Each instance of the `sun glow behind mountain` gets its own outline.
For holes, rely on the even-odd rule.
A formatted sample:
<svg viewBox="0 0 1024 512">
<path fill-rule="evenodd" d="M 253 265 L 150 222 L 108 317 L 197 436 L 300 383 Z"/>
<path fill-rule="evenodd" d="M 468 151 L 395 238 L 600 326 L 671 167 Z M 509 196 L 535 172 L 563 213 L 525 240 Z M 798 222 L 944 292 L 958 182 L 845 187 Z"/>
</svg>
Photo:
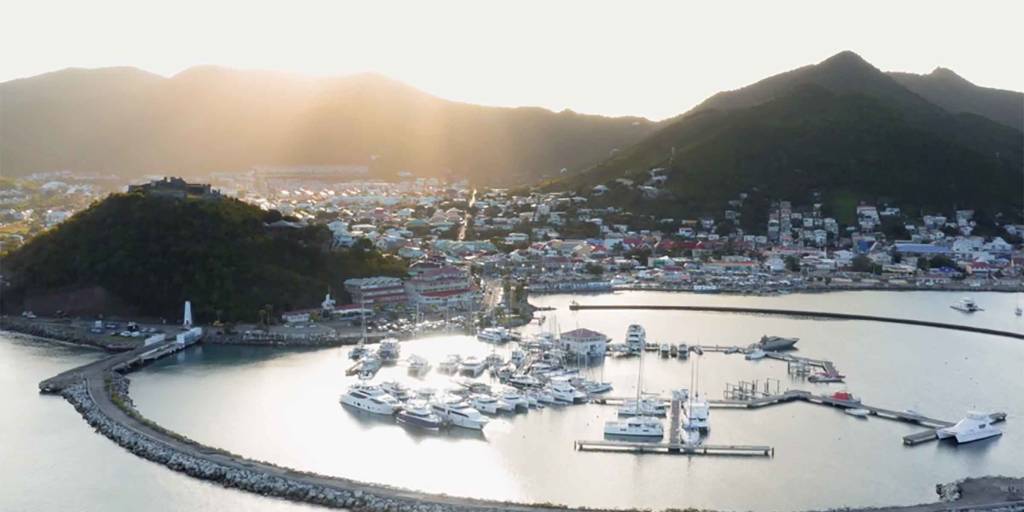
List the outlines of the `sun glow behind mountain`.
<svg viewBox="0 0 1024 512">
<path fill-rule="evenodd" d="M 823 59 L 841 50 L 852 49 L 881 68 L 924 73 L 940 65 L 952 68 L 979 84 L 1015 90 L 1024 89 L 1020 44 L 1016 24 L 1024 15 L 1024 3 L 990 1 L 986 7 L 938 2 L 861 2 L 845 4 L 818 2 L 557 2 L 357 2 L 315 1 L 299 2 L 185 1 L 154 4 L 127 1 L 57 2 L 45 1 L 7 3 L 0 45 L 11 50 L 0 64 L 0 81 L 68 67 L 135 66 L 168 76 L 200 63 L 331 76 L 374 70 L 447 99 L 500 106 L 532 105 L 611 115 L 642 115 L 656 120 L 681 113 L 717 91 L 741 87 L 762 77 Z"/>
</svg>

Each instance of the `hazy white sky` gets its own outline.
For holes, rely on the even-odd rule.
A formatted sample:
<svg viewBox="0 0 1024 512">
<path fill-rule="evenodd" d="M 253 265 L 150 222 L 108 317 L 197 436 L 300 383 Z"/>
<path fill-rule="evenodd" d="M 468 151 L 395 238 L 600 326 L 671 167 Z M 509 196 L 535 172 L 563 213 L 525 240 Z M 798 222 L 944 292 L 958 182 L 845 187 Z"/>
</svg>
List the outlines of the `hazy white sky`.
<svg viewBox="0 0 1024 512">
<path fill-rule="evenodd" d="M 927 73 L 937 66 L 949 67 L 977 84 L 1024 91 L 1024 1 L 740 1 L 473 1 L 292 1 L 178 0 L 157 2 L 100 0 L 0 0 L 0 81 L 69 67 L 134 66 L 168 76 L 198 64 L 293 71 L 322 75 L 377 71 L 445 98 L 489 105 L 531 105 L 613 115 L 641 115 L 657 119 L 683 112 L 716 91 L 740 87 L 771 74 L 818 61 L 844 49 L 853 50 L 881 69 Z"/>
</svg>

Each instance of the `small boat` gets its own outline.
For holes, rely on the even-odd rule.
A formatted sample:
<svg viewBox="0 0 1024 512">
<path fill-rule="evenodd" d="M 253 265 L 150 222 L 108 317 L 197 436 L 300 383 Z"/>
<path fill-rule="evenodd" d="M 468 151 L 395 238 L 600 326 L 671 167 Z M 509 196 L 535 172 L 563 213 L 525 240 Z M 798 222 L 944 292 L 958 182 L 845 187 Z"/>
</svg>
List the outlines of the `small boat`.
<svg viewBox="0 0 1024 512">
<path fill-rule="evenodd" d="M 584 391 L 589 394 L 600 394 L 610 392 L 613 388 L 611 383 L 607 382 L 587 381 L 583 383 Z"/>
<path fill-rule="evenodd" d="M 744 356 L 746 360 L 758 360 L 762 359 L 766 357 L 765 351 L 759 349 L 755 349 L 748 352 Z"/>
<path fill-rule="evenodd" d="M 678 346 L 676 345 L 670 345 L 669 350 L 670 356 L 673 357 L 677 357 L 678 355 Z"/>
<path fill-rule="evenodd" d="M 956 303 L 950 306 L 952 308 L 959 311 L 967 313 L 972 313 L 980 311 L 984 309 L 977 305 L 973 299 L 969 297 L 965 297 Z"/>
<path fill-rule="evenodd" d="M 400 405 L 399 401 L 388 394 L 378 386 L 363 384 L 357 384 L 350 387 L 345 393 L 340 396 L 339 401 L 342 405 L 350 406 L 356 409 L 375 414 L 386 415 L 392 415 L 399 409 Z"/>
<path fill-rule="evenodd" d="M 348 356 L 351 360 L 358 360 L 367 354 L 368 350 L 366 347 L 361 344 L 354 347 L 349 351 Z"/>
<path fill-rule="evenodd" d="M 845 414 L 859 418 L 866 418 L 870 415 L 870 411 L 868 409 L 860 408 L 849 408 L 844 410 Z"/>
<path fill-rule="evenodd" d="M 490 420 L 465 401 L 457 400 L 442 402 L 435 402 L 432 406 L 434 412 L 448 423 L 454 426 L 475 430 L 482 430 Z"/>
<path fill-rule="evenodd" d="M 813 374 L 808 377 L 808 381 L 812 383 L 839 383 L 844 381 L 845 376 L 840 374 L 830 374 L 822 372 Z"/>
<path fill-rule="evenodd" d="M 438 371 L 444 374 L 452 375 L 458 372 L 461 361 L 461 356 L 453 354 L 447 356 L 443 362 L 439 363 Z"/>
<path fill-rule="evenodd" d="M 382 364 L 393 364 L 398 361 L 400 354 L 400 345 L 398 340 L 394 338 L 384 338 L 380 343 L 377 352 Z"/>
<path fill-rule="evenodd" d="M 615 420 L 606 422 L 604 426 L 604 431 L 605 435 L 639 438 L 654 438 L 659 439 L 664 436 L 664 428 L 660 419 L 650 417 L 639 416 L 623 420 Z"/>
<path fill-rule="evenodd" d="M 397 420 L 401 423 L 430 430 L 438 430 L 443 424 L 442 418 L 434 412 L 427 402 L 420 400 L 414 400 L 406 404 L 397 414 Z"/>
<path fill-rule="evenodd" d="M 685 343 L 680 343 L 677 347 L 677 357 L 680 359 L 688 359 L 690 350 L 689 346 Z"/>
<path fill-rule="evenodd" d="M 793 349 L 799 338 L 789 338 L 777 336 L 769 336 L 765 335 L 757 342 L 757 348 L 766 351 L 780 351 Z"/>
<path fill-rule="evenodd" d="M 659 348 L 659 352 L 662 358 L 663 357 L 669 357 L 671 353 L 671 347 L 670 345 L 666 343 L 662 343 Z"/>
<path fill-rule="evenodd" d="M 1024 315 L 1024 308 L 1021 307 L 1023 306 L 1018 305 L 1015 309 L 1015 315 L 1018 316 L 1022 316 L 1023 313 Z"/>
<path fill-rule="evenodd" d="M 422 376 L 428 372 L 430 368 L 430 363 L 424 358 L 417 355 L 412 355 L 408 361 L 408 374 L 414 376 L 418 377 Z"/>
<path fill-rule="evenodd" d="M 559 403 L 554 397 L 548 390 L 544 389 L 536 389 L 530 391 L 529 395 L 537 401 L 538 406 L 549 405 L 554 405 Z"/>
<path fill-rule="evenodd" d="M 860 399 L 847 391 L 837 391 L 830 396 L 834 400 L 845 402 L 858 404 L 860 403 Z"/>
<path fill-rule="evenodd" d="M 998 436 L 1003 432 L 993 425 L 993 418 L 988 414 L 971 410 L 965 417 L 952 426 L 938 429 L 935 431 L 939 440 L 953 438 L 959 443 L 966 443 Z"/>
</svg>

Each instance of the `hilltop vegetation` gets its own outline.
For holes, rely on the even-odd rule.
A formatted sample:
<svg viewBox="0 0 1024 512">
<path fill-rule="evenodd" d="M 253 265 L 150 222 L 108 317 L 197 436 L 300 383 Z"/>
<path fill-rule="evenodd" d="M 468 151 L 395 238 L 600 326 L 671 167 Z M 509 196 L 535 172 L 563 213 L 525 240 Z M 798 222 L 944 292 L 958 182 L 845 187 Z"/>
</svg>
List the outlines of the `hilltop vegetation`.
<svg viewBox="0 0 1024 512">
<path fill-rule="evenodd" d="M 270 303 L 275 311 L 317 306 L 329 286 L 339 297 L 344 278 L 371 275 L 404 275 L 404 263 L 371 250 L 327 251 L 330 233 L 323 225 L 297 228 L 267 226 L 282 217 L 276 211 L 267 212 L 233 199 L 212 200 L 192 199 L 182 200 L 134 193 L 111 195 L 52 230 L 40 235 L 0 261 L 8 287 L 4 291 L 4 309 L 11 309 L 20 299 L 55 290 L 100 287 L 145 315 L 178 318 L 184 300 L 191 300 L 198 320 L 256 320 L 259 309 Z M 88 304 L 67 304 L 65 311 L 87 310 Z"/>
</svg>

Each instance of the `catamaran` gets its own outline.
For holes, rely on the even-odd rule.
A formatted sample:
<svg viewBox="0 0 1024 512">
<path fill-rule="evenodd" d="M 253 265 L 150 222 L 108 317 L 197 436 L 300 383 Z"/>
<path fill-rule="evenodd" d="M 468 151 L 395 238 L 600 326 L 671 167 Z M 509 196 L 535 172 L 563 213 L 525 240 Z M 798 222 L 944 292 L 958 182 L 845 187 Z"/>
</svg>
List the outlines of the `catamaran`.
<svg viewBox="0 0 1024 512">
<path fill-rule="evenodd" d="M 664 435 L 664 427 L 661 421 L 654 417 L 641 415 L 642 392 L 643 386 L 643 351 L 639 351 L 638 372 L 634 416 L 626 419 L 607 421 L 604 426 L 604 434 L 610 436 L 618 436 L 640 438 L 661 439 Z"/>
<path fill-rule="evenodd" d="M 1002 434 L 1002 431 L 993 425 L 993 421 L 990 415 L 985 413 L 974 411 L 969 411 L 967 416 L 959 421 L 954 426 L 937 429 L 936 433 L 939 439 L 947 439 L 952 438 L 956 439 L 957 443 L 966 443 L 998 436 Z"/>
</svg>

